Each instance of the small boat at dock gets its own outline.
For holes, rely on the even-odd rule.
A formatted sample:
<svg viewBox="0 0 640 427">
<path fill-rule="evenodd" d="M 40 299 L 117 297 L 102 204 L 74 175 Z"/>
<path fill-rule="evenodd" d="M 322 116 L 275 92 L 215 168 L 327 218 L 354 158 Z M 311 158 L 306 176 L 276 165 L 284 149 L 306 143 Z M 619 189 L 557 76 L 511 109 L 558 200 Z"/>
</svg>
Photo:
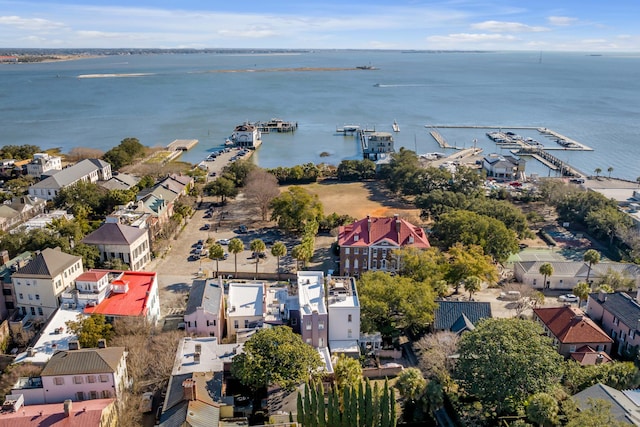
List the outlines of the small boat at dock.
<svg viewBox="0 0 640 427">
<path fill-rule="evenodd" d="M 398 124 L 396 120 L 394 118 L 394 121 L 392 125 L 393 131 L 396 132 L 400 132 L 400 129 Z"/>
</svg>

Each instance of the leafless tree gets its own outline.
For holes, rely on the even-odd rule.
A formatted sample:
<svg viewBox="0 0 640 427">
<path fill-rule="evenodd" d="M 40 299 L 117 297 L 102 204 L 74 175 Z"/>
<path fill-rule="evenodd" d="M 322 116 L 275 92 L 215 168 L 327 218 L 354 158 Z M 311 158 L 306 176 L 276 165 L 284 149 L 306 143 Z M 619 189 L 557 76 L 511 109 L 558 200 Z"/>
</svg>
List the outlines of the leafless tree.
<svg viewBox="0 0 640 427">
<path fill-rule="evenodd" d="M 253 169 L 247 177 L 244 193 L 246 198 L 256 206 L 259 210 L 263 221 L 267 220 L 271 201 L 280 194 L 278 182 L 275 176 L 262 169 Z"/>
<path fill-rule="evenodd" d="M 419 362 L 419 366 L 422 371 L 425 378 L 442 380 L 444 377 L 448 377 L 452 371 L 455 364 L 455 359 L 450 357 L 457 353 L 458 335 L 452 332 L 446 331 L 442 331 L 432 334 L 426 335 L 414 345 L 418 353 Z"/>
<path fill-rule="evenodd" d="M 20 377 L 30 377 L 39 376 L 43 368 L 27 363 L 10 365 L 9 365 L 0 376 L 0 395 L 4 396 L 7 395 Z"/>
</svg>

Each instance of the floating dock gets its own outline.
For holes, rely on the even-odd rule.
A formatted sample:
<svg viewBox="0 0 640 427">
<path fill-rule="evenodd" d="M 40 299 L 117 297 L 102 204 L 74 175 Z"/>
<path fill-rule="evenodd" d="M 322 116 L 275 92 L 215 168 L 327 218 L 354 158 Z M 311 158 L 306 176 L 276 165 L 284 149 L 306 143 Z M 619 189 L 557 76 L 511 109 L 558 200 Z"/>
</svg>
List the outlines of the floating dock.
<svg viewBox="0 0 640 427">
<path fill-rule="evenodd" d="M 573 166 L 540 148 L 531 147 L 529 148 L 522 148 L 518 150 L 513 150 L 512 153 L 521 156 L 530 156 L 541 162 L 551 169 L 553 170 L 560 171 L 560 175 L 575 178 L 585 178 L 586 175 Z"/>
<path fill-rule="evenodd" d="M 196 139 L 185 140 L 181 139 L 177 139 L 166 146 L 167 150 L 172 151 L 188 151 L 200 142 Z"/>
</svg>

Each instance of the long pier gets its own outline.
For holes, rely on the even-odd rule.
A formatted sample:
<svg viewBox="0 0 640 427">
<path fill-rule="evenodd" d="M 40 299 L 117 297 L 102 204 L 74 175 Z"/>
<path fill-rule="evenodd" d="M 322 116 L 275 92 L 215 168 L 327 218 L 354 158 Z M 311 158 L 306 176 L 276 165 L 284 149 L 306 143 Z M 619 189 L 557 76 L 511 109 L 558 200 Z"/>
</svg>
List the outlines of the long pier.
<svg viewBox="0 0 640 427">
<path fill-rule="evenodd" d="M 560 170 L 560 174 L 563 176 L 579 178 L 584 178 L 586 175 L 572 166 L 541 148 L 533 147 L 526 148 L 525 147 L 512 151 L 513 154 L 530 156 L 535 158 L 553 170 Z M 553 164 L 553 167 L 549 166 Z"/>
<path fill-rule="evenodd" d="M 166 146 L 167 150 L 172 151 L 188 151 L 200 142 L 196 139 L 185 140 L 181 139 L 177 139 Z"/>
</svg>

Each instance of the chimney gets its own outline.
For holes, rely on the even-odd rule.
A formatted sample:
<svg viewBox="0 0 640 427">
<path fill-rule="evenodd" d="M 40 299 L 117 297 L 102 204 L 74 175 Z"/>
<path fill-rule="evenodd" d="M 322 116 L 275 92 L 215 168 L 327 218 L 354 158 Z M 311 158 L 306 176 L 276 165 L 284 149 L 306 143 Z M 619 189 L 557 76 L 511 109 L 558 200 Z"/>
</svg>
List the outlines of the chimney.
<svg viewBox="0 0 640 427">
<path fill-rule="evenodd" d="M 195 364 L 199 364 L 200 363 L 200 359 L 201 355 L 200 352 L 195 352 L 194 355 L 194 362 Z"/>
<path fill-rule="evenodd" d="M 192 401 L 196 400 L 197 396 L 196 389 L 196 381 L 192 378 L 188 378 L 184 380 L 182 384 L 184 396 L 185 400 Z"/>
<path fill-rule="evenodd" d="M 368 240 L 369 245 L 371 242 L 371 235 L 372 221 L 370 215 L 367 215 L 367 222 Z"/>
<path fill-rule="evenodd" d="M 66 418 L 67 416 L 67 418 L 71 416 L 72 408 L 72 400 L 70 399 L 66 399 L 63 404 L 64 412 Z"/>
<path fill-rule="evenodd" d="M 400 241 L 401 227 L 401 222 L 398 214 L 394 214 L 395 224 L 397 235 L 397 240 L 398 244 L 399 244 L 403 243 Z"/>
<path fill-rule="evenodd" d="M 106 340 L 104 339 L 99 339 L 97 343 L 97 348 L 103 349 L 107 347 Z"/>
<path fill-rule="evenodd" d="M 197 343 L 199 344 L 195 344 L 195 353 L 201 353 L 201 344 Z"/>
<path fill-rule="evenodd" d="M 80 348 L 79 341 L 75 340 L 69 341 L 68 348 L 70 351 L 75 350 L 79 350 Z"/>
<path fill-rule="evenodd" d="M 602 303 L 606 301 L 607 297 L 607 293 L 603 291 L 599 291 L 597 299 L 598 299 L 598 301 Z"/>
<path fill-rule="evenodd" d="M 602 364 L 603 360 L 604 360 L 604 356 L 600 353 L 599 353 L 596 358 L 595 364 L 597 365 Z"/>
</svg>

